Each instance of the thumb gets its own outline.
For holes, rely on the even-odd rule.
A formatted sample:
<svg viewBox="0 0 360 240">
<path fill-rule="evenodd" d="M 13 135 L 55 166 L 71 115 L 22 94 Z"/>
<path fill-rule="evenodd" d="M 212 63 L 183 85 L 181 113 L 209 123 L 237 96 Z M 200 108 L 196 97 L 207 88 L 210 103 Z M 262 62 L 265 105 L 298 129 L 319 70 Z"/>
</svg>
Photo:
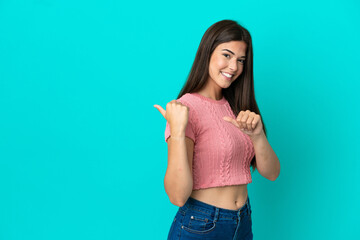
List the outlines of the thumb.
<svg viewBox="0 0 360 240">
<path fill-rule="evenodd" d="M 237 121 L 234 119 L 230 117 L 226 116 L 224 116 L 223 119 L 224 120 L 231 123 L 237 127 L 239 128 L 240 127 Z"/>
<path fill-rule="evenodd" d="M 164 119 L 166 114 L 166 110 L 165 110 L 159 105 L 153 105 L 154 107 L 158 109 L 158 111 L 163 115 Z"/>
</svg>

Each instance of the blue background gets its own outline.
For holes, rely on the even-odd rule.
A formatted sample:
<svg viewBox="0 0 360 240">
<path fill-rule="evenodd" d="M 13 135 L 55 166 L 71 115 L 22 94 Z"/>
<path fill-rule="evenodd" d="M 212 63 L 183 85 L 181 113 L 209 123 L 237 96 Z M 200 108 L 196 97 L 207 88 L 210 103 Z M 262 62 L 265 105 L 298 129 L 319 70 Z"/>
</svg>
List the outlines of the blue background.
<svg viewBox="0 0 360 240">
<path fill-rule="evenodd" d="M 44 0 L 12 1 L 0 0 L 0 240 L 37 239 L 165 239 L 177 209 L 168 199 L 163 184 L 167 163 L 167 146 L 164 138 L 165 120 L 153 105 L 158 104 L 165 108 L 166 103 L 176 98 L 189 72 L 202 36 L 210 25 L 224 19 L 233 19 L 248 28 L 253 37 L 255 86 L 256 98 L 268 131 L 268 139 L 281 162 L 281 173 L 275 183 L 265 179 L 257 172 L 253 173 L 253 182 L 248 186 L 253 212 L 254 240 L 309 239 L 360 239 L 359 216 L 360 211 L 359 164 L 359 43 L 360 3 L 354 0 L 334 1 L 181 1 L 176 2 L 160 1 L 123 2 L 106 0 L 99 1 L 56 1 Z"/>
</svg>

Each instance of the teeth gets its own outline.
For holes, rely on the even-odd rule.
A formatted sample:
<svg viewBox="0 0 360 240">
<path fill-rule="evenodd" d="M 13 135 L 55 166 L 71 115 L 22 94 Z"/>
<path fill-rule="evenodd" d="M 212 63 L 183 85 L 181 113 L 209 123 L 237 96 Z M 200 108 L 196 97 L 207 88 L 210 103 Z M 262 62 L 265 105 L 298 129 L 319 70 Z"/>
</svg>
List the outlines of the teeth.
<svg viewBox="0 0 360 240">
<path fill-rule="evenodd" d="M 233 76 L 233 75 L 228 74 L 223 72 L 220 72 L 227 77 L 229 77 L 229 78 Z"/>
</svg>

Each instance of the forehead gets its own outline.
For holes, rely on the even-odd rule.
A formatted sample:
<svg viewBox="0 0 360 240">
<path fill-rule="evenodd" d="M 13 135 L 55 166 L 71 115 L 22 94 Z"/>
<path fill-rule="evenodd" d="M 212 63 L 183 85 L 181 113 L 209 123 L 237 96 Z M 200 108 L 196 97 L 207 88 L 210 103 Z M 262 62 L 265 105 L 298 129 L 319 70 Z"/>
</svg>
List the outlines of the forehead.
<svg viewBox="0 0 360 240">
<path fill-rule="evenodd" d="M 232 41 L 228 42 L 222 43 L 217 46 L 215 50 L 220 51 L 224 50 L 222 49 L 227 49 L 233 52 L 239 56 L 244 56 L 246 52 L 247 46 L 247 44 L 243 41 Z"/>
</svg>

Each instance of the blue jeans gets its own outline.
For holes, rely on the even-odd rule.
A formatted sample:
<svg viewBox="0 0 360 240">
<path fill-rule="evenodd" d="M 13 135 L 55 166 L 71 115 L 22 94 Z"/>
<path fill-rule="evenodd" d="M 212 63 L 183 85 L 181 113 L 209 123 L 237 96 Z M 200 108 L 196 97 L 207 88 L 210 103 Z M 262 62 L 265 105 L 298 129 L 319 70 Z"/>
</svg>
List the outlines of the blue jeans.
<svg viewBox="0 0 360 240">
<path fill-rule="evenodd" d="M 205 239 L 210 239 L 217 240 L 215 239 L 228 240 L 253 240 L 253 235 L 252 231 L 251 208 L 248 196 L 246 202 L 239 210 L 232 210 L 217 207 L 195 199 L 191 197 L 189 197 L 185 204 L 179 208 L 175 216 L 168 235 L 168 240 Z"/>
</svg>

